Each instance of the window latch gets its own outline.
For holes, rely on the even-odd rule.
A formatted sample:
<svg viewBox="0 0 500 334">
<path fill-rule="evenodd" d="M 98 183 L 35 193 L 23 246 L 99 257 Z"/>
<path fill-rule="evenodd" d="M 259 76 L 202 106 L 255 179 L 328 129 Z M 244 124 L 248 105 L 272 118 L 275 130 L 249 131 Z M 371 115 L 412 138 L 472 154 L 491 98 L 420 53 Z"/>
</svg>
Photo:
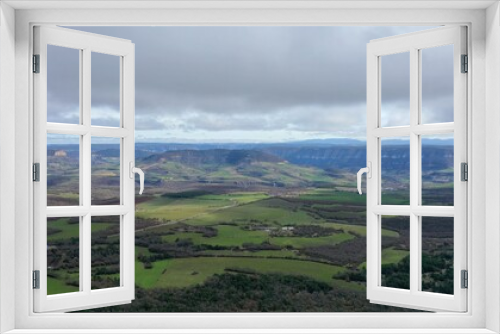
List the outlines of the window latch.
<svg viewBox="0 0 500 334">
<path fill-rule="evenodd" d="M 361 178 L 363 173 L 367 173 L 367 177 L 368 179 L 371 178 L 372 173 L 371 172 L 371 162 L 367 162 L 367 167 L 363 168 L 360 169 L 357 173 L 357 188 L 358 192 L 361 196 L 362 193 L 361 184 Z"/>
<path fill-rule="evenodd" d="M 144 188 L 144 173 L 141 169 L 134 166 L 134 162 L 131 161 L 129 164 L 129 175 L 131 179 L 134 179 L 135 177 L 135 173 L 139 174 L 140 182 L 140 189 L 139 194 L 142 195 Z"/>
</svg>

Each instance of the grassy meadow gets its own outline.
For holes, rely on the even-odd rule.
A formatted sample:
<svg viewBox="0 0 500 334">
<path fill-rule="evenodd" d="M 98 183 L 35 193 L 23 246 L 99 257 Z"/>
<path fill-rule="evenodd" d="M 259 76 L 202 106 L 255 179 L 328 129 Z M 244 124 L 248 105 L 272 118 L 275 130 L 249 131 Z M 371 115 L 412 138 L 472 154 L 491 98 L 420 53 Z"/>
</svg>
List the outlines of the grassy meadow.
<svg viewBox="0 0 500 334">
<path fill-rule="evenodd" d="M 334 286 L 340 282 L 334 276 L 346 270 L 345 266 L 335 265 L 326 260 L 309 256 L 302 250 L 323 246 L 330 247 L 358 238 L 364 238 L 366 234 L 365 226 L 345 224 L 341 219 L 337 222 L 308 213 L 309 208 L 331 208 L 343 203 L 362 206 L 364 197 L 335 191 L 314 190 L 296 197 L 292 204 L 285 198 L 279 198 L 260 193 L 207 194 L 191 197 L 157 195 L 137 205 L 137 219 L 156 220 L 155 224 L 136 229 L 136 239 L 159 237 L 160 244 L 179 245 L 184 243 L 201 249 L 190 257 L 177 257 L 147 261 L 143 258 L 154 257 L 155 252 L 144 246 L 136 246 L 136 285 L 142 288 L 183 288 L 202 284 L 209 278 L 217 274 L 236 272 L 251 273 L 279 273 L 303 276 Z M 53 231 L 47 238 L 55 242 L 79 237 L 79 224 L 67 218 L 61 218 L 50 221 L 49 226 Z M 50 270 L 51 276 L 48 287 L 49 295 L 76 291 L 75 286 L 64 283 L 64 278 L 78 279 L 78 273 L 70 275 L 67 270 Z M 384 263 L 397 263 L 408 252 L 391 248 L 383 251 Z M 108 233 L 108 239 L 113 241 L 112 230 L 113 224 L 104 221 L 92 224 L 92 232 Z M 295 235 L 295 228 L 304 226 L 324 229 L 318 233 Z M 400 238 L 396 230 L 383 230 L 383 236 L 390 238 Z M 359 290 L 359 284 L 346 282 L 342 286 Z M 102 278 L 117 278 L 117 273 L 99 274 Z M 204 234 L 204 228 L 210 228 L 211 234 Z"/>
</svg>

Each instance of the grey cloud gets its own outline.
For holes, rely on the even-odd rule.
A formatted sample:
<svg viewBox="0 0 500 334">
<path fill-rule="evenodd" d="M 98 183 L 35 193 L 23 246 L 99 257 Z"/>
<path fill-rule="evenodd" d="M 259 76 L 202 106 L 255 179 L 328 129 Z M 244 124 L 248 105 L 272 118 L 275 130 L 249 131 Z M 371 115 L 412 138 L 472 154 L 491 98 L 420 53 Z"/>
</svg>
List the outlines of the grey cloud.
<svg viewBox="0 0 500 334">
<path fill-rule="evenodd" d="M 358 132 L 357 129 L 362 128 L 364 132 L 365 116 L 365 109 L 361 106 L 356 105 L 351 107 L 344 108 L 336 106 L 321 106 L 297 107 L 272 113 L 234 114 L 229 114 L 224 117 L 214 114 L 209 114 L 197 111 L 193 111 L 185 113 L 176 117 L 167 117 L 162 120 L 165 129 L 175 130 L 194 131 L 198 130 L 209 131 L 251 131 L 262 130 L 266 131 L 283 130 L 310 132 L 328 132 L 333 134 L 341 132 L 343 133 L 351 131 Z"/>
<path fill-rule="evenodd" d="M 79 108 L 78 102 L 73 103 L 59 100 L 61 99 L 52 95 L 48 94 L 47 99 L 47 121 L 50 122 L 62 123 L 79 124 L 80 121 Z"/>
<path fill-rule="evenodd" d="M 330 110 L 334 113 L 350 109 L 349 117 L 329 115 L 336 128 L 356 127 L 352 114 L 355 107 L 359 108 L 357 123 L 364 122 L 366 91 L 366 45 L 370 40 L 425 29 L 429 27 L 72 27 L 76 29 L 133 40 L 136 46 L 136 114 L 142 118 L 136 124 L 143 130 L 176 127 L 162 118 L 178 117 L 182 114 L 195 112 L 202 115 L 187 122 L 179 121 L 186 130 L 193 130 L 197 127 L 218 131 L 224 128 L 246 128 L 244 122 L 250 126 L 253 117 L 259 120 L 256 125 L 261 129 L 279 127 L 284 124 L 270 124 L 283 118 L 283 110 L 301 110 L 307 112 L 305 117 L 293 117 L 288 119 L 289 126 L 299 129 L 324 128 L 331 125 L 322 110 Z M 116 104 L 116 66 L 101 64 L 96 71 L 101 79 L 93 83 L 93 105 L 112 106 Z M 408 78 L 401 77 L 386 86 L 387 102 L 395 106 L 405 101 L 407 94 L 400 83 Z M 437 100 L 449 93 L 449 86 L 437 85 L 427 95 L 430 100 Z M 390 64 L 394 69 L 404 68 L 404 61 L 395 59 Z M 443 75 L 433 74 L 431 80 L 438 82 L 445 80 Z M 316 110 L 316 116 L 306 110 Z"/>
<path fill-rule="evenodd" d="M 92 106 L 98 106 L 118 110 L 120 109 L 120 58 L 116 56 L 92 52 L 91 57 L 91 62 L 92 66 L 91 77 L 92 93 L 91 97 L 92 101 Z"/>
<path fill-rule="evenodd" d="M 120 120 L 119 118 L 105 117 L 92 117 L 91 122 L 92 125 L 97 126 L 117 127 L 121 126 L 120 125 Z"/>
<path fill-rule="evenodd" d="M 423 99 L 422 104 L 422 123 L 431 123 L 454 122 L 454 107 L 453 95 L 446 95 L 439 98 L 435 98 L 429 101 L 430 100 Z"/>
<path fill-rule="evenodd" d="M 160 130 L 166 128 L 165 124 L 161 122 L 155 118 L 151 117 L 147 117 L 139 116 L 135 118 L 135 129 L 139 131 L 156 130 Z"/>
<path fill-rule="evenodd" d="M 273 130 L 281 127 L 276 123 L 271 122 L 271 119 L 262 114 L 256 115 L 252 117 L 246 116 L 231 115 L 228 117 L 221 117 L 199 113 L 194 113 L 187 117 L 182 125 L 183 128 L 189 131 L 201 130 L 216 131 L 232 130 L 247 131 L 254 131 L 255 129 L 266 130 Z"/>
</svg>

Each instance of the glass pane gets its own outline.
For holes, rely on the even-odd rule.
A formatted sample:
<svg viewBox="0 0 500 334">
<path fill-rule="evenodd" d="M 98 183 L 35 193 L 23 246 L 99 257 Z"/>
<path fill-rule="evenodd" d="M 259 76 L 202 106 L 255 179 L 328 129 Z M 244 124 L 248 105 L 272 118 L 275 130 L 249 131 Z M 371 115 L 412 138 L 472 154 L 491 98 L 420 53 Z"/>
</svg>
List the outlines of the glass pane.
<svg viewBox="0 0 500 334">
<path fill-rule="evenodd" d="M 80 50 L 57 46 L 47 45 L 47 122 L 79 124 L 80 122 Z"/>
<path fill-rule="evenodd" d="M 92 52 L 91 60 L 92 68 L 92 88 L 92 98 L 91 121 L 92 125 L 120 127 L 120 57 L 116 56 Z"/>
<path fill-rule="evenodd" d="M 422 172 L 422 205 L 450 206 L 454 206 L 454 139 L 452 134 L 436 135 L 421 136 Z"/>
<path fill-rule="evenodd" d="M 92 137 L 92 196 L 92 205 L 120 205 L 120 172 L 121 140 L 118 138 Z"/>
<path fill-rule="evenodd" d="M 48 134 L 47 137 L 47 206 L 59 206 L 80 205 L 79 193 L 80 181 L 80 170 L 79 166 L 80 154 L 80 136 L 76 135 Z"/>
<path fill-rule="evenodd" d="M 383 56 L 381 58 L 381 127 L 396 126 L 405 126 L 410 124 L 410 85 L 409 52 Z"/>
<path fill-rule="evenodd" d="M 421 50 L 422 81 L 421 84 L 422 88 L 421 119 L 421 123 L 429 123 L 454 122 L 454 80 L 453 69 L 454 65 L 453 58 L 453 45 L 437 47 Z"/>
<path fill-rule="evenodd" d="M 91 286 L 93 290 L 120 286 L 120 225 L 121 216 L 95 216 L 91 218 L 91 241 L 92 253 L 91 257 L 92 273 L 92 281 Z"/>
<path fill-rule="evenodd" d="M 410 143 L 408 137 L 394 137 L 390 138 L 381 138 L 381 205 L 409 205 L 410 175 Z"/>
<path fill-rule="evenodd" d="M 388 287 L 406 289 L 410 289 L 410 217 L 406 216 L 382 216 L 381 220 L 382 236 L 382 243 L 381 258 L 382 262 L 381 275 L 381 286 Z"/>
<path fill-rule="evenodd" d="M 454 268 L 453 264 L 454 258 L 454 219 L 451 217 L 422 217 L 422 291 L 434 292 L 448 294 L 454 294 Z"/>
<path fill-rule="evenodd" d="M 79 245 L 80 223 L 80 217 L 65 217 L 61 218 L 47 218 L 47 294 L 50 295 L 79 291 Z"/>
</svg>

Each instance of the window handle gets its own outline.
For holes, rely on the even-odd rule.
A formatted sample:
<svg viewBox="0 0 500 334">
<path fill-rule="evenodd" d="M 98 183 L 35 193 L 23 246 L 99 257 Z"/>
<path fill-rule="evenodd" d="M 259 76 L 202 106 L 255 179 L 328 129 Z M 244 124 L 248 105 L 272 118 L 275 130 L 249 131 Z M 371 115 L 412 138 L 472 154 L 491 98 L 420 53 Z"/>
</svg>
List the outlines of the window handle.
<svg viewBox="0 0 500 334">
<path fill-rule="evenodd" d="M 362 183 L 361 178 L 363 173 L 367 173 L 367 178 L 371 178 L 371 162 L 367 162 L 367 167 L 363 168 L 360 169 L 357 173 L 357 188 L 358 192 L 361 196 L 362 193 L 361 186 Z"/>
<path fill-rule="evenodd" d="M 129 165 L 130 178 L 133 179 L 135 178 L 135 173 L 139 174 L 140 182 L 140 189 L 139 194 L 142 195 L 144 188 L 144 172 L 139 168 L 135 167 L 133 162 L 130 162 Z"/>
</svg>

